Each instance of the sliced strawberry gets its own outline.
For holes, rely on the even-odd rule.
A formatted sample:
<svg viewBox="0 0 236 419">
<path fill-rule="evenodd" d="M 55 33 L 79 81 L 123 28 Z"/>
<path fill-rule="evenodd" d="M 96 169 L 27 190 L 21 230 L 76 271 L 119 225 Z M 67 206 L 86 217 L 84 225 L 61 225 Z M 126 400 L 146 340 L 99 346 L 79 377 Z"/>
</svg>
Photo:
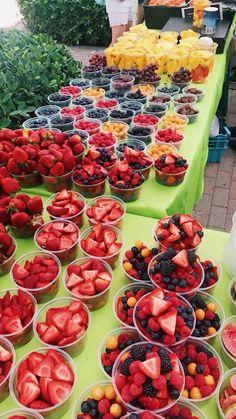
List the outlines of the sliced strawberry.
<svg viewBox="0 0 236 419">
<path fill-rule="evenodd" d="M 67 278 L 66 282 L 66 286 L 70 289 L 76 286 L 84 281 L 84 279 L 77 275 L 73 273 Z"/>
<path fill-rule="evenodd" d="M 62 336 L 58 329 L 52 324 L 51 325 L 47 327 L 47 329 L 43 334 L 41 337 L 41 338 L 45 343 L 52 344 L 57 344 L 62 337 Z"/>
<path fill-rule="evenodd" d="M 24 381 L 22 384 L 19 399 L 20 403 L 25 406 L 29 406 L 32 402 L 38 398 L 40 394 L 40 387 L 36 384 L 37 383 Z"/>
<path fill-rule="evenodd" d="M 92 281 L 86 281 L 80 285 L 79 289 L 81 294 L 87 295 L 90 296 L 95 295 L 96 291 Z"/>
<path fill-rule="evenodd" d="M 101 223 L 97 223 L 97 224 L 93 226 L 93 231 L 95 234 L 95 236 L 96 240 L 100 242 L 102 239 L 103 228 Z"/>
<path fill-rule="evenodd" d="M 51 224 L 51 226 L 50 230 L 54 231 L 55 230 L 59 230 L 57 231 L 63 232 L 64 230 L 64 222 L 53 222 L 55 223 Z M 44 228 L 43 229 L 44 231 Z"/>
<path fill-rule="evenodd" d="M 4 348 L 4 347 L 0 345 L 0 362 L 6 362 L 12 359 L 12 353 Z"/>
<path fill-rule="evenodd" d="M 66 214 L 68 213 L 68 209 L 65 207 L 58 207 L 51 205 L 49 206 L 47 206 L 46 209 L 49 213 L 50 214 L 56 217 L 61 217 L 61 216 Z"/>
<path fill-rule="evenodd" d="M 58 346 L 63 347 L 61 346 L 65 346 L 72 343 L 77 339 L 80 337 L 77 335 L 72 335 L 61 339 L 58 343 Z"/>
<path fill-rule="evenodd" d="M 81 326 L 76 322 L 72 319 L 68 320 L 67 321 L 65 327 L 65 333 L 67 337 L 70 336 L 78 334 L 81 330 Z"/>
<path fill-rule="evenodd" d="M 17 315 L 10 317 L 4 317 L 4 315 L 1 319 L 1 323 L 7 334 L 8 333 L 16 333 L 21 331 L 23 327 L 22 326 L 21 320 L 19 316 Z"/>
<path fill-rule="evenodd" d="M 201 239 L 197 233 L 196 233 L 194 237 L 192 242 L 193 248 L 197 247 L 201 243 Z"/>
<path fill-rule="evenodd" d="M 68 383 L 73 384 L 74 380 L 74 375 L 69 365 L 64 362 L 58 364 L 53 368 L 52 375 L 53 379 L 56 380 L 68 382 Z"/>
<path fill-rule="evenodd" d="M 33 353 L 32 351 L 28 357 L 28 361 L 31 372 L 44 358 L 44 355 L 38 352 L 34 351 Z"/>
<path fill-rule="evenodd" d="M 68 306 L 68 310 L 72 312 L 72 313 L 76 313 L 80 312 L 83 306 L 83 305 L 81 301 L 74 301 Z M 74 318 L 74 317 L 75 316 L 71 317 Z"/>
<path fill-rule="evenodd" d="M 74 243 L 74 241 L 70 239 L 72 238 L 66 236 L 62 236 L 60 240 L 60 249 L 62 250 L 66 250 L 72 247 Z"/>
<path fill-rule="evenodd" d="M 119 252 L 122 245 L 121 243 L 113 243 L 113 244 L 109 246 L 108 253 L 110 255 L 112 255 L 118 253 L 118 250 Z"/>
<path fill-rule="evenodd" d="M 181 237 L 179 233 L 174 233 L 170 235 L 167 239 L 168 242 L 174 242 L 180 239 Z"/>
<path fill-rule="evenodd" d="M 62 362 L 63 362 L 64 358 L 55 350 L 53 349 L 49 349 L 46 354 L 46 357 L 51 357 L 54 361 L 55 364 Z"/>
<path fill-rule="evenodd" d="M 64 189 L 58 193 L 55 198 L 57 202 L 58 201 L 62 201 L 63 200 L 70 199 L 70 191 L 66 190 L 68 189 Z"/>
<path fill-rule="evenodd" d="M 164 331 L 166 333 L 171 336 L 174 336 L 176 328 L 177 311 L 175 307 L 174 307 L 171 309 L 166 313 L 161 316 L 159 316 L 158 321 L 159 324 Z"/>
<path fill-rule="evenodd" d="M 180 232 L 179 228 L 175 225 L 172 223 L 170 223 L 170 225 L 169 229 L 172 234 L 175 234 Z"/>
<path fill-rule="evenodd" d="M 102 279 L 107 281 L 110 282 L 112 278 L 111 279 L 111 274 L 107 271 L 102 271 L 104 272 L 100 272 L 98 275 L 98 279 Z"/>
<path fill-rule="evenodd" d="M 107 213 L 107 209 L 104 207 L 94 207 L 93 210 L 93 215 L 96 221 L 99 222 L 100 222 Z"/>
<path fill-rule="evenodd" d="M 99 272 L 97 271 L 99 270 L 84 270 L 82 273 L 82 277 L 83 277 L 85 281 L 89 281 L 87 280 L 94 281 L 97 277 Z"/>
<path fill-rule="evenodd" d="M 183 224 L 183 229 L 187 235 L 188 237 L 192 237 L 194 236 L 194 232 L 193 223 L 191 222 L 187 222 Z"/>
<path fill-rule="evenodd" d="M 169 309 L 172 305 L 172 303 L 168 301 L 166 301 L 155 296 L 151 296 L 153 297 L 150 297 L 150 308 L 152 315 L 157 317 L 158 316 L 163 312 L 164 312 Z"/>
<path fill-rule="evenodd" d="M 48 393 L 52 404 L 55 405 L 61 403 L 69 394 L 71 390 L 71 386 L 69 383 L 62 381 L 51 381 L 48 385 Z"/>
<path fill-rule="evenodd" d="M 87 238 L 89 239 L 84 240 L 84 245 L 82 246 L 87 253 L 91 253 L 92 250 L 96 250 L 98 245 L 98 243 L 92 239 L 91 238 Z"/>
<path fill-rule="evenodd" d="M 26 277 L 29 273 L 29 272 L 18 264 L 15 264 L 13 268 L 13 271 L 12 272 L 15 280 L 22 279 Z"/>
<path fill-rule="evenodd" d="M 52 317 L 52 321 L 54 325 L 60 332 L 63 332 L 65 327 L 65 325 L 67 320 L 72 318 L 72 312 L 66 308 L 60 308 L 62 309 L 57 309 L 57 311 L 53 313 Z"/>
<path fill-rule="evenodd" d="M 185 267 L 184 268 L 188 267 L 189 263 L 187 253 L 185 249 L 184 249 L 178 253 L 177 254 L 172 260 L 175 264 L 181 267 Z"/>
<path fill-rule="evenodd" d="M 159 356 L 156 356 L 156 357 L 148 359 L 145 361 L 140 363 L 139 366 L 140 370 L 147 376 L 152 379 L 156 379 L 160 376 L 161 366 L 161 361 Z"/>
<path fill-rule="evenodd" d="M 104 241 L 107 247 L 108 247 L 113 244 L 116 240 L 117 238 L 116 233 L 112 230 L 108 229 L 104 229 L 103 236 Z"/>
<path fill-rule="evenodd" d="M 48 385 L 50 381 L 51 383 L 52 379 L 52 378 L 45 377 L 41 377 L 39 381 L 39 384 L 41 391 L 42 394 L 44 399 L 49 402 L 50 402 L 50 400 L 48 392 Z"/>
<path fill-rule="evenodd" d="M 170 164 L 174 164 L 175 163 L 175 159 L 171 154 L 170 152 L 166 157 L 165 160 L 165 164 L 170 165 Z"/>
<path fill-rule="evenodd" d="M 100 280 L 99 278 L 95 280 L 94 283 L 96 290 L 97 294 L 98 293 L 102 292 L 108 287 L 109 283 L 107 280 L 101 279 Z"/>
<path fill-rule="evenodd" d="M 49 356 L 47 356 L 33 369 L 33 373 L 39 377 L 43 377 L 50 378 L 52 377 L 52 371 L 55 364 L 53 358 Z"/>
<path fill-rule="evenodd" d="M 64 226 L 63 232 L 69 234 L 73 233 L 77 233 L 77 230 L 76 225 L 72 224 L 73 223 L 68 223 L 68 224 Z"/>
<path fill-rule="evenodd" d="M 50 403 L 48 403 L 42 400 L 37 400 L 33 401 L 30 405 L 30 409 L 36 410 L 45 409 L 50 407 L 53 405 Z"/>
<path fill-rule="evenodd" d="M 122 210 L 117 208 L 113 208 L 109 215 L 109 219 L 112 221 L 118 220 L 123 214 L 123 211 Z"/>
<path fill-rule="evenodd" d="M 154 296 L 160 299 L 164 299 L 164 295 L 165 296 L 163 291 L 161 287 L 157 286 L 159 287 L 155 288 L 152 292 L 151 290 L 150 296 Z"/>
<path fill-rule="evenodd" d="M 27 370 L 25 370 L 20 374 L 18 369 L 18 373 L 17 390 L 20 394 L 22 390 L 22 386 L 23 382 L 32 382 L 38 385 L 38 382 L 36 377 L 31 371 Z"/>
<path fill-rule="evenodd" d="M 180 223 L 181 225 L 185 223 L 194 221 L 194 220 L 190 215 L 186 214 L 187 215 L 180 215 Z"/>
</svg>

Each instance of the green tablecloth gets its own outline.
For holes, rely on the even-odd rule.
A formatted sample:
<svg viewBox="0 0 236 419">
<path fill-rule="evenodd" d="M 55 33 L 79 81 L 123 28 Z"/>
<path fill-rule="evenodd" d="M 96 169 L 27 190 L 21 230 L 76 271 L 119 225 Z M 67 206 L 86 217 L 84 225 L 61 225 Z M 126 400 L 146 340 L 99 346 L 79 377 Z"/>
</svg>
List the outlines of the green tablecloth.
<svg viewBox="0 0 236 419">
<path fill-rule="evenodd" d="M 88 334 L 88 343 L 85 349 L 81 354 L 74 358 L 78 371 L 78 382 L 73 393 L 73 398 L 70 410 L 62 417 L 59 412 L 56 419 L 72 419 L 72 408 L 75 401 L 86 386 L 98 380 L 104 379 L 104 376 L 99 367 L 97 356 L 97 350 L 100 342 L 104 335 L 110 330 L 119 326 L 112 312 L 112 304 L 113 296 L 120 287 L 126 284 L 126 282 L 119 266 L 114 271 L 114 278 L 108 303 L 96 312 L 92 312 L 92 322 Z M 155 223 L 154 219 L 127 214 L 125 215 L 123 228 L 124 240 L 124 249 L 132 245 L 135 240 L 141 239 L 147 243 L 152 243 L 152 237 L 151 231 Z M 221 259 L 222 252 L 229 234 L 210 230 L 206 230 L 205 235 L 201 249 Z M 215 295 L 221 302 L 224 307 L 226 316 L 232 315 L 231 314 L 228 293 L 227 293 L 229 278 L 224 271 L 221 283 L 216 288 Z M 17 257 L 26 252 L 36 250 L 32 239 L 18 240 Z M 30 351 L 38 347 L 43 346 L 34 338 L 22 348 L 17 349 L 17 360 Z M 208 418 L 216 419 L 218 416 L 214 397 L 203 408 Z M 14 404 L 10 396 L 1 404 L 0 413 L 14 407 Z M 1 289 L 7 289 L 13 286 L 9 276 L 1 277 Z M 58 296 L 65 296 L 68 295 L 61 284 Z M 217 343 L 213 345 L 218 349 L 219 347 Z"/>
</svg>

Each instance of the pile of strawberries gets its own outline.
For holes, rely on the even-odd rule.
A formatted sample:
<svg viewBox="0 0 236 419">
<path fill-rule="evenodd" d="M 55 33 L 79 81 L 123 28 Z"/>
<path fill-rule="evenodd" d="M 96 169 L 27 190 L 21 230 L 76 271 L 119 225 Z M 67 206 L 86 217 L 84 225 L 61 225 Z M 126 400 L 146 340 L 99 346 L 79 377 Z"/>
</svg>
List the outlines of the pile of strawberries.
<svg viewBox="0 0 236 419">
<path fill-rule="evenodd" d="M 12 352 L 11 352 L 5 347 L 3 342 L 1 340 L 0 349 L 0 368 L 1 372 L 0 377 L 0 386 L 3 381 L 4 381 L 6 376 L 8 375 L 10 370 L 12 366 L 12 362 L 13 356 Z"/>
<path fill-rule="evenodd" d="M 73 217 L 73 221 L 80 226 L 83 224 L 81 211 L 82 212 L 85 206 L 85 202 L 80 195 L 73 191 L 71 191 L 65 189 L 53 196 L 53 200 L 51 197 L 51 202 L 48 203 L 51 205 L 47 205 L 46 209 L 49 214 L 53 218 L 62 218 L 67 219 Z M 76 215 L 80 216 L 78 215 L 81 214 L 81 216 L 77 219 Z"/>
<path fill-rule="evenodd" d="M 37 172 L 37 163 L 39 147 L 35 145 L 31 144 L 25 144 L 27 145 L 23 145 L 20 147 L 16 146 L 13 151 L 12 156 L 8 161 L 7 165 L 7 169 L 11 174 L 16 175 L 25 175 L 35 173 Z"/>
<path fill-rule="evenodd" d="M 46 149 L 40 150 L 38 154 L 39 158 L 37 166 L 37 170 L 41 175 L 58 177 L 70 172 L 74 169 L 75 165 L 75 158 L 71 149 L 67 145 L 63 144 L 61 148 L 58 144 L 52 144 Z"/>
<path fill-rule="evenodd" d="M 0 264 L 4 263 L 7 260 L 11 257 L 14 252 L 16 248 L 15 244 L 11 236 L 7 233 L 3 224 L 0 224 Z"/>
<path fill-rule="evenodd" d="M 23 329 L 31 320 L 35 312 L 35 307 L 29 295 L 20 289 L 18 289 L 16 293 L 12 294 L 8 290 L 0 300 L 0 311 L 2 315 L 0 321 L 0 335 L 5 334 L 20 333 Z"/>
<path fill-rule="evenodd" d="M 181 156 L 173 152 L 168 154 L 164 154 L 158 158 L 155 162 L 155 168 L 164 173 L 172 173 L 176 174 L 180 173 L 185 172 L 188 167 L 187 161 Z"/>
</svg>

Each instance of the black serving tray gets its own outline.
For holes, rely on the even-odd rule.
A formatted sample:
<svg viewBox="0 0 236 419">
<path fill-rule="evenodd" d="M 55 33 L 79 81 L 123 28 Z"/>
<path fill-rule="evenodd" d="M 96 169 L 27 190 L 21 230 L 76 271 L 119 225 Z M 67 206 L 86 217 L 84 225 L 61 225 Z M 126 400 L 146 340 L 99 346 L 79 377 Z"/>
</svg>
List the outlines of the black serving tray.
<svg viewBox="0 0 236 419">
<path fill-rule="evenodd" d="M 219 54 L 223 53 L 226 39 L 227 37 L 228 32 L 230 28 L 232 20 L 230 19 L 226 19 L 222 20 L 217 20 L 216 33 L 210 37 L 218 44 L 217 52 L 215 53 Z M 173 31 L 180 32 L 184 30 L 191 29 L 201 34 L 200 29 L 192 28 L 192 20 L 190 19 L 186 19 L 175 17 L 170 17 L 166 24 L 165 25 L 162 29 L 164 31 Z"/>
<path fill-rule="evenodd" d="M 182 15 L 182 7 L 187 7 L 190 1 L 191 0 L 183 0 L 183 2 L 182 6 L 164 6 L 160 5 L 154 6 L 148 6 L 149 0 L 145 0 L 142 4 L 142 5 L 144 9 L 144 18 L 147 28 L 152 29 L 162 29 L 163 27 L 167 22 L 170 17 L 181 17 Z"/>
</svg>

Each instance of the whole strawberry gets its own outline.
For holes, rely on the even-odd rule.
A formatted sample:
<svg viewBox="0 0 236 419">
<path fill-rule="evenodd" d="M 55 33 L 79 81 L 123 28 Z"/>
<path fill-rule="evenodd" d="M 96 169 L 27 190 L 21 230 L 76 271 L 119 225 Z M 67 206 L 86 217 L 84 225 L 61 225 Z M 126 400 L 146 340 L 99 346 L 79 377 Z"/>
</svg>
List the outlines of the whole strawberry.
<svg viewBox="0 0 236 419">
<path fill-rule="evenodd" d="M 7 260 L 12 256 L 15 251 L 16 247 L 15 243 L 12 237 L 5 231 L 0 231 L 0 275 L 3 275 L 7 273 L 10 269 L 14 261 L 13 258 L 8 264 Z M 5 263 L 4 264 L 4 265 L 1 264 Z"/>
<path fill-rule="evenodd" d="M 36 146 L 28 144 L 29 145 L 24 145 L 21 147 L 16 146 L 14 150 L 13 151 L 12 156 L 9 160 L 7 164 L 7 168 L 10 173 L 16 175 L 25 175 L 30 174 L 37 173 L 36 167 L 37 165 L 38 153 L 38 149 Z"/>
<path fill-rule="evenodd" d="M 39 159 L 38 163 L 37 168 L 40 174 L 47 176 L 61 176 L 72 171 L 75 165 L 75 159 L 73 154 L 70 148 L 65 144 L 61 147 L 57 144 L 51 144 L 48 149 L 44 149 L 39 152 Z"/>
</svg>

